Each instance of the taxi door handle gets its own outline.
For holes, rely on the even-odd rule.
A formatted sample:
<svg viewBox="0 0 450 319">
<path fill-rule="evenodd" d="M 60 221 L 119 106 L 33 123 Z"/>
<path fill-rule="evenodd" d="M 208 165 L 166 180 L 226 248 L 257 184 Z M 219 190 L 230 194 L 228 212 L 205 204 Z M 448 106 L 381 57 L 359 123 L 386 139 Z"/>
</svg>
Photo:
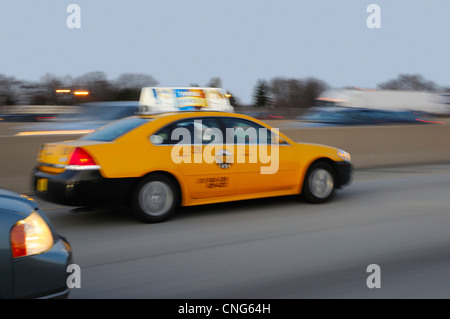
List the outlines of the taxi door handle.
<svg viewBox="0 0 450 319">
<path fill-rule="evenodd" d="M 253 153 L 248 152 L 250 151 L 246 151 L 242 153 L 239 154 L 242 155 L 249 156 L 253 154 Z"/>
</svg>

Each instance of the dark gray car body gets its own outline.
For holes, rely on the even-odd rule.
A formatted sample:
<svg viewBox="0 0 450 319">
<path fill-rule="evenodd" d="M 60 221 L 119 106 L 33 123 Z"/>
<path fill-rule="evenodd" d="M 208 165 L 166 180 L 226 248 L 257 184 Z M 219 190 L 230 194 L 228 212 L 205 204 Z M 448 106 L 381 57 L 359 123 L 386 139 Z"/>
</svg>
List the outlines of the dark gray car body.
<svg viewBox="0 0 450 319">
<path fill-rule="evenodd" d="M 67 297 L 69 293 L 66 281 L 68 276 L 67 269 L 68 265 L 72 263 L 72 251 L 70 245 L 67 240 L 57 234 L 46 215 L 41 211 L 38 204 L 34 201 L 27 197 L 4 189 L 0 189 L 0 299 L 19 298 L 50 298 Z M 48 224 L 54 239 L 53 246 L 48 250 L 42 253 L 34 255 L 15 258 L 12 257 L 10 238 L 10 231 L 15 224 L 29 216 L 35 210 Z"/>
</svg>

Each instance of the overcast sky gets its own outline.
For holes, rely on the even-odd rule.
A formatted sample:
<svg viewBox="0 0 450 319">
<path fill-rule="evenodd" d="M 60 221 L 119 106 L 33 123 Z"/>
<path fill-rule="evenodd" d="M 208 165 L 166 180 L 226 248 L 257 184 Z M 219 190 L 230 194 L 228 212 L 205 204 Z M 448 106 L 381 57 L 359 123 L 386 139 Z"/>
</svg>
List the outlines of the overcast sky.
<svg viewBox="0 0 450 319">
<path fill-rule="evenodd" d="M 146 0 L 111 1 L 101 0 L 0 0 L 0 73 L 23 80 L 38 80 L 47 73 L 62 76 L 68 75 L 75 77 L 91 71 L 104 71 L 109 79 L 113 80 L 123 73 L 140 73 L 152 75 L 163 86 L 188 86 L 192 84 L 206 85 L 212 77 L 220 77 L 223 86 L 244 103 L 250 103 L 258 79 L 270 80 L 275 77 L 303 78 L 314 77 L 324 81 L 333 87 L 354 86 L 373 88 L 378 84 L 402 74 L 419 74 L 440 85 L 450 86 L 450 0 L 317 0 L 313 1 L 287 0 L 162 0 L 158 1 Z M 381 10 L 381 28 L 368 28 L 366 19 L 372 14 L 366 10 L 370 4 L 377 4 Z M 80 8 L 80 28 L 68 28 L 66 19 L 72 14 L 65 11 L 70 4 L 78 4 Z"/>
</svg>

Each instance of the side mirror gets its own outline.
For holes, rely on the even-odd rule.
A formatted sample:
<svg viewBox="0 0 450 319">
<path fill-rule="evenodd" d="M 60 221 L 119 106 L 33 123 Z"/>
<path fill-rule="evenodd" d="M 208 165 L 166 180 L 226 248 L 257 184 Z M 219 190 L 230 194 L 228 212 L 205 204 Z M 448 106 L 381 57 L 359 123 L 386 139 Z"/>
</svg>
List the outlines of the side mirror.
<svg viewBox="0 0 450 319">
<path fill-rule="evenodd" d="M 164 142 L 164 138 L 162 136 L 158 135 L 152 135 L 150 138 L 150 140 L 153 144 L 158 145 L 163 143 Z"/>
<path fill-rule="evenodd" d="M 215 132 L 213 128 L 208 128 L 203 132 L 202 141 L 209 143 L 214 141 L 215 139 Z"/>
</svg>

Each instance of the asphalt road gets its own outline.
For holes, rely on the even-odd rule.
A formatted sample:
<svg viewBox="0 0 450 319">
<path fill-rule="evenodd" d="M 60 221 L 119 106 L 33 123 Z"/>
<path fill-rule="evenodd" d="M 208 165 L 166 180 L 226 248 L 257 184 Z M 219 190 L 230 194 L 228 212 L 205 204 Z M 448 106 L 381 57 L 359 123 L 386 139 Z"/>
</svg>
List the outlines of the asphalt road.
<svg viewBox="0 0 450 319">
<path fill-rule="evenodd" d="M 173 299 L 217 298 L 230 299 L 251 298 L 286 299 L 309 298 L 450 298 L 450 164 L 358 170 L 351 185 L 339 191 L 331 204 L 311 205 L 295 197 L 288 197 L 184 208 L 170 221 L 159 224 L 142 224 L 122 210 L 104 210 L 73 212 L 68 208 L 42 202 L 43 207 L 58 231 L 69 239 L 74 251 L 74 260 L 81 268 L 81 288 L 72 289 L 70 298 L 154 298 Z M 381 288 L 368 288 L 366 282 L 371 273 L 366 270 L 371 263 L 379 266 Z"/>
</svg>

